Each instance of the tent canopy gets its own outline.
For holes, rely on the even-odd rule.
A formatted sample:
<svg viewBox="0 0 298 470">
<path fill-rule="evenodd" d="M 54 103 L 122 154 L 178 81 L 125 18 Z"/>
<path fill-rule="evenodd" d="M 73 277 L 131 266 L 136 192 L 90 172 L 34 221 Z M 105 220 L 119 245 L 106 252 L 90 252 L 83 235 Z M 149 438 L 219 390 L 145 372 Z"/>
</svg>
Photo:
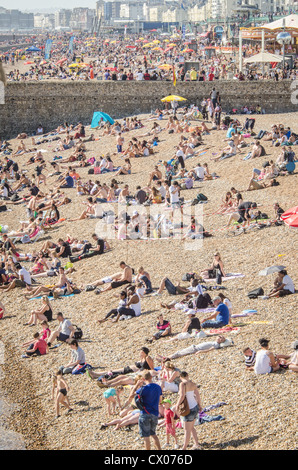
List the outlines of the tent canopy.
<svg viewBox="0 0 298 470">
<path fill-rule="evenodd" d="M 103 119 L 104 122 L 109 122 L 110 124 L 114 124 L 114 120 L 107 114 L 102 112 L 94 112 L 92 121 L 91 126 L 92 129 L 97 127 L 101 119 Z"/>
<path fill-rule="evenodd" d="M 284 18 L 279 19 L 270 23 L 263 25 L 263 28 L 271 29 L 273 30 L 283 28 L 283 20 L 285 20 L 285 27 L 288 28 L 297 28 L 298 30 L 298 15 L 296 14 L 292 14 Z"/>
<path fill-rule="evenodd" d="M 269 52 L 263 52 L 259 53 L 244 60 L 246 61 L 243 62 L 248 63 L 276 63 L 282 62 L 283 58 L 280 56 L 268 53 Z"/>
<path fill-rule="evenodd" d="M 42 50 L 34 46 L 30 46 L 32 47 L 26 49 L 26 52 L 37 52 Z"/>
</svg>

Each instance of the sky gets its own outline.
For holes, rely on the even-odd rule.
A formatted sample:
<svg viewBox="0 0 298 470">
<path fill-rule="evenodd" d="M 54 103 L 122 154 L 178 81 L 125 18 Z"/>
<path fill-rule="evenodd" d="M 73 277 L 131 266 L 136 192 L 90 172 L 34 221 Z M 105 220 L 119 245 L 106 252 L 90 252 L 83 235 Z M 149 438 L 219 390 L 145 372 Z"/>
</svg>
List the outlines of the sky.
<svg viewBox="0 0 298 470">
<path fill-rule="evenodd" d="M 59 9 L 63 8 L 70 9 L 77 7 L 84 7 L 95 8 L 96 0 L 64 0 L 61 2 L 58 0 L 12 0 L 0 0 L 0 6 L 9 9 L 17 9 L 22 11 L 36 9 L 45 9 L 54 8 Z"/>
</svg>

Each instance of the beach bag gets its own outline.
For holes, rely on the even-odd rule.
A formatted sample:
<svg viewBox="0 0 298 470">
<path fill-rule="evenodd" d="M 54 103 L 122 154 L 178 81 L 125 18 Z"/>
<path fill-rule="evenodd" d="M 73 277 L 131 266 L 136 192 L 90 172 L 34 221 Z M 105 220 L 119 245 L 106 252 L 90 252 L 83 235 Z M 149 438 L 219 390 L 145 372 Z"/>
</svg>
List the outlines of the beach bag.
<svg viewBox="0 0 298 470">
<path fill-rule="evenodd" d="M 178 412 L 180 416 L 187 416 L 190 412 L 190 410 L 186 396 L 182 402 L 178 407 Z"/>
<path fill-rule="evenodd" d="M 84 364 L 79 364 L 76 366 L 74 368 L 71 373 L 73 374 L 71 375 L 77 375 L 85 373 L 87 369 L 92 369 L 92 366 L 86 363 Z"/>
<path fill-rule="evenodd" d="M 144 411 L 148 414 L 149 414 L 144 405 L 143 399 L 142 396 L 142 392 L 144 388 L 145 387 L 141 387 L 140 392 L 135 395 L 135 404 L 139 410 Z"/>
<path fill-rule="evenodd" d="M 189 282 L 190 280 L 195 278 L 196 273 L 187 273 L 182 276 L 182 281 L 187 281 Z"/>
<path fill-rule="evenodd" d="M 101 174 L 101 169 L 98 167 L 94 167 L 94 173 L 92 174 Z"/>
<path fill-rule="evenodd" d="M 82 329 L 75 325 L 72 325 L 75 327 L 74 338 L 74 339 L 78 340 L 82 338 L 83 336 L 83 334 Z"/>
<path fill-rule="evenodd" d="M 207 196 L 203 195 L 205 194 L 199 193 L 197 196 L 197 200 L 200 201 L 206 201 L 208 200 Z"/>
<path fill-rule="evenodd" d="M 260 296 L 264 295 L 264 291 L 263 288 L 257 288 L 253 290 L 248 293 L 247 295 L 250 299 L 254 299 L 258 297 L 259 296 Z"/>
<path fill-rule="evenodd" d="M 94 168 L 92 168 L 88 170 L 88 174 L 91 175 L 89 174 L 93 175 L 94 173 Z"/>
</svg>

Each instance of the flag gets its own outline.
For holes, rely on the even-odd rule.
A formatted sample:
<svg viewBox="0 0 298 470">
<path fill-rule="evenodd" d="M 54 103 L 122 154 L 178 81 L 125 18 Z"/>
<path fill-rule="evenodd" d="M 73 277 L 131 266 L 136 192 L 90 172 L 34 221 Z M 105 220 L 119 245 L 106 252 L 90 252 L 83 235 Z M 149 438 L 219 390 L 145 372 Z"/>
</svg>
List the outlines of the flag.
<svg viewBox="0 0 298 470">
<path fill-rule="evenodd" d="M 52 41 L 53 43 L 52 39 L 48 39 L 46 42 L 45 47 L 45 59 L 48 60 L 49 60 L 51 52 Z"/>
<path fill-rule="evenodd" d="M 176 86 L 176 75 L 174 65 L 173 66 L 173 85 Z"/>
</svg>

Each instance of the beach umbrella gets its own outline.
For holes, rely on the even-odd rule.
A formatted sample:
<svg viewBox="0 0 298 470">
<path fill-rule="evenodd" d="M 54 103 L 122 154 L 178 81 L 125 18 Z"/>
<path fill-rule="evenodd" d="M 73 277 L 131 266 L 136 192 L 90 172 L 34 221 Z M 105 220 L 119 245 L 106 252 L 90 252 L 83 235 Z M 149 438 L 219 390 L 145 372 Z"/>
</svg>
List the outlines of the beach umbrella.
<svg viewBox="0 0 298 470">
<path fill-rule="evenodd" d="M 172 65 L 166 64 L 162 64 L 158 66 L 158 68 L 165 69 L 169 69 L 173 67 Z"/>
<path fill-rule="evenodd" d="M 32 61 L 28 61 L 23 64 L 25 65 L 34 64 L 34 62 Z"/>
<path fill-rule="evenodd" d="M 182 96 L 174 95 L 170 95 L 168 96 L 167 96 L 161 99 L 162 102 L 181 101 L 186 101 L 186 98 L 180 97 Z"/>
<path fill-rule="evenodd" d="M 160 44 L 161 41 L 159 40 L 154 40 L 153 43 L 156 44 Z"/>
<path fill-rule="evenodd" d="M 37 52 L 41 51 L 41 49 L 36 47 L 37 46 L 31 46 L 31 47 L 26 49 L 26 52 Z"/>
<path fill-rule="evenodd" d="M 289 226 L 291 227 L 298 228 L 298 206 L 296 206 L 286 211 L 281 215 L 281 219 Z"/>
<path fill-rule="evenodd" d="M 185 49 L 181 52 L 189 53 L 190 52 L 194 52 L 194 50 L 190 49 Z"/>
<path fill-rule="evenodd" d="M 283 266 L 272 266 L 267 268 L 266 268 L 260 271 L 259 274 L 261 276 L 266 276 L 270 274 L 277 273 L 275 272 L 279 272 L 287 267 Z"/>
<path fill-rule="evenodd" d="M 69 59 L 66 58 L 62 58 L 64 59 L 60 59 L 56 64 L 57 65 L 59 65 L 63 63 Z"/>
</svg>

